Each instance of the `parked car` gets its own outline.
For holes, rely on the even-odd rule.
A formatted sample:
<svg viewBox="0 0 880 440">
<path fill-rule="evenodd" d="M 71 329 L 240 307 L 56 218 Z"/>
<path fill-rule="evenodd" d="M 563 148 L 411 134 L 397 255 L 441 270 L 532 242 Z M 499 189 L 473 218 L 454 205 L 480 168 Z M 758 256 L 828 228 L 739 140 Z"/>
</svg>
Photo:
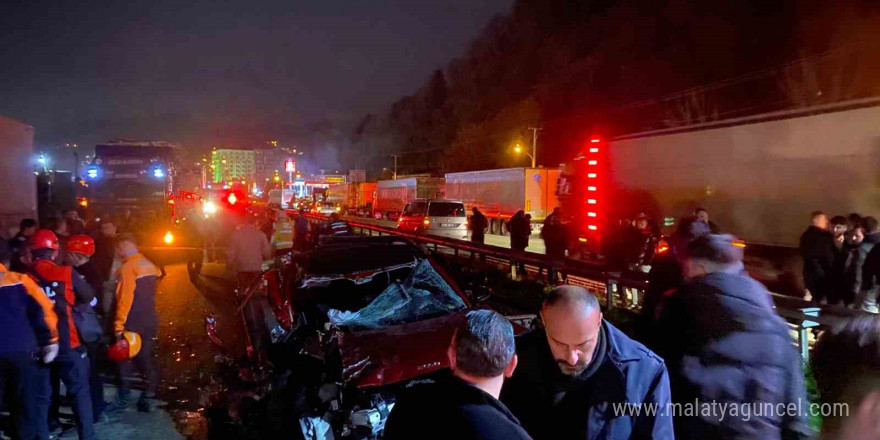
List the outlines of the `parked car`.
<svg viewBox="0 0 880 440">
<path fill-rule="evenodd" d="M 407 204 L 398 222 L 398 229 L 409 232 L 417 232 L 454 238 L 463 239 L 467 238 L 467 219 L 465 207 L 461 201 L 445 200 L 418 199 Z"/>
</svg>

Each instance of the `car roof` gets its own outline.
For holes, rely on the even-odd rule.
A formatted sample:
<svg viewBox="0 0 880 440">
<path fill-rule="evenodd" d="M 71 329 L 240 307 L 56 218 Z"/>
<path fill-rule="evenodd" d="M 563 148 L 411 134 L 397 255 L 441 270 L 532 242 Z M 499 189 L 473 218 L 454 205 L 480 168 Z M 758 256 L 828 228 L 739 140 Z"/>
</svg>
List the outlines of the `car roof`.
<svg viewBox="0 0 880 440">
<path fill-rule="evenodd" d="M 347 274 L 395 266 L 427 257 L 421 250 L 410 242 L 399 237 L 390 236 L 378 237 L 366 237 L 354 236 L 352 237 L 329 237 L 318 247 L 309 253 L 306 274 L 313 275 Z"/>
</svg>

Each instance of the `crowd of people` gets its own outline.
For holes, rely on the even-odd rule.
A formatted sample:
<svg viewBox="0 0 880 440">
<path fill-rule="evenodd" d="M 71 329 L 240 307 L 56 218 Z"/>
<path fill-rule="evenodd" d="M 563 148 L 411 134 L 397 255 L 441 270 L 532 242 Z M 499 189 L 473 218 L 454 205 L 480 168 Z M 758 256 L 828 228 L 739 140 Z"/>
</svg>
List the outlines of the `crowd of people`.
<svg viewBox="0 0 880 440">
<path fill-rule="evenodd" d="M 146 386 L 136 403 L 137 410 L 148 413 L 153 409 L 158 377 L 153 348 L 158 326 L 158 318 L 155 308 L 155 289 L 161 271 L 138 251 L 137 239 L 130 233 L 134 225 L 130 211 L 116 219 L 106 218 L 87 223 L 73 210 L 61 217 L 48 219 L 41 224 L 32 219 L 21 220 L 16 236 L 0 241 L 0 311 L 5 321 L 0 346 L 0 399 L 13 416 L 13 439 L 46 440 L 62 430 L 59 407 L 61 382 L 72 405 L 76 433 L 81 440 L 95 439 L 95 425 L 106 421 L 108 416 L 126 410 L 131 403 L 129 380 L 136 370 L 144 377 Z M 118 394 L 114 401 L 105 403 L 103 378 L 99 373 L 99 360 L 115 360 Z"/>
<path fill-rule="evenodd" d="M 743 271 L 743 249 L 732 235 L 711 234 L 707 223 L 694 217 L 685 228 L 676 254 L 681 273 L 680 282 L 655 300 L 656 312 L 648 315 L 647 334 L 639 331 L 633 339 L 604 319 L 597 298 L 584 288 L 567 285 L 557 287 L 545 297 L 540 313 L 542 326 L 515 336 L 512 324 L 492 310 L 472 310 L 457 328 L 446 353 L 453 376 L 407 389 L 390 412 L 385 431 L 385 439 L 579 439 L 602 440 L 651 439 L 804 439 L 814 437 L 808 417 L 822 415 L 822 438 L 832 440 L 880 440 L 880 318 L 864 315 L 847 320 L 821 334 L 811 361 L 820 393 L 818 402 L 808 401 L 801 358 L 793 346 L 787 324 L 775 313 L 768 291 Z"/>
<path fill-rule="evenodd" d="M 880 290 L 880 247 L 875 248 L 875 244 L 880 243 L 880 223 L 876 218 L 869 216 L 864 218 L 855 213 L 846 216 L 833 216 L 830 221 L 825 213 L 817 211 L 811 214 L 811 223 L 800 239 L 800 250 L 804 262 L 803 277 L 808 297 L 818 304 L 838 305 L 861 309 L 871 313 L 878 313 L 877 295 Z"/>
</svg>

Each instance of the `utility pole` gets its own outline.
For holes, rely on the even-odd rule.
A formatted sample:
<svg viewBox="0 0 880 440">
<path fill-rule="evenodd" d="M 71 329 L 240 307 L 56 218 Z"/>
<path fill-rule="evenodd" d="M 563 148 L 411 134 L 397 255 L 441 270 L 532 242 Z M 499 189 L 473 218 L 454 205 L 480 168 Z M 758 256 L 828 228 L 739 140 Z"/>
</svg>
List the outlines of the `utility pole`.
<svg viewBox="0 0 880 440">
<path fill-rule="evenodd" d="M 531 160 L 532 158 L 532 168 L 536 168 L 536 157 L 537 137 L 538 131 L 542 131 L 544 129 L 540 127 L 529 127 L 528 130 L 531 130 L 533 134 L 532 151 Z"/>
<path fill-rule="evenodd" d="M 397 159 L 399 156 L 400 155 L 392 154 L 391 157 L 393 157 L 393 180 L 396 180 L 397 178 Z"/>
</svg>

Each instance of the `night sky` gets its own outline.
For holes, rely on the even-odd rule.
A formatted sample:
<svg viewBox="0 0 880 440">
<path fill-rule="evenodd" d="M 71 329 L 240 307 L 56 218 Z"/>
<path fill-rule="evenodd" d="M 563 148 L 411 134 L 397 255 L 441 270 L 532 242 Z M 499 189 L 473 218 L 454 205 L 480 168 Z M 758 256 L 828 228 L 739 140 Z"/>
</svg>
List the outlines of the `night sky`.
<svg viewBox="0 0 880 440">
<path fill-rule="evenodd" d="M 352 119 L 367 112 L 380 112 L 395 99 L 413 92 L 435 70 L 460 54 L 494 14 L 509 12 L 513 0 L 488 0 L 252 1 L 225 0 L 15 1 L 0 3 L 0 114 L 35 126 L 37 150 L 72 141 L 86 147 L 111 138 L 159 139 L 178 142 L 193 149 L 215 145 L 248 145 L 270 138 L 293 142 L 316 121 Z"/>
</svg>

